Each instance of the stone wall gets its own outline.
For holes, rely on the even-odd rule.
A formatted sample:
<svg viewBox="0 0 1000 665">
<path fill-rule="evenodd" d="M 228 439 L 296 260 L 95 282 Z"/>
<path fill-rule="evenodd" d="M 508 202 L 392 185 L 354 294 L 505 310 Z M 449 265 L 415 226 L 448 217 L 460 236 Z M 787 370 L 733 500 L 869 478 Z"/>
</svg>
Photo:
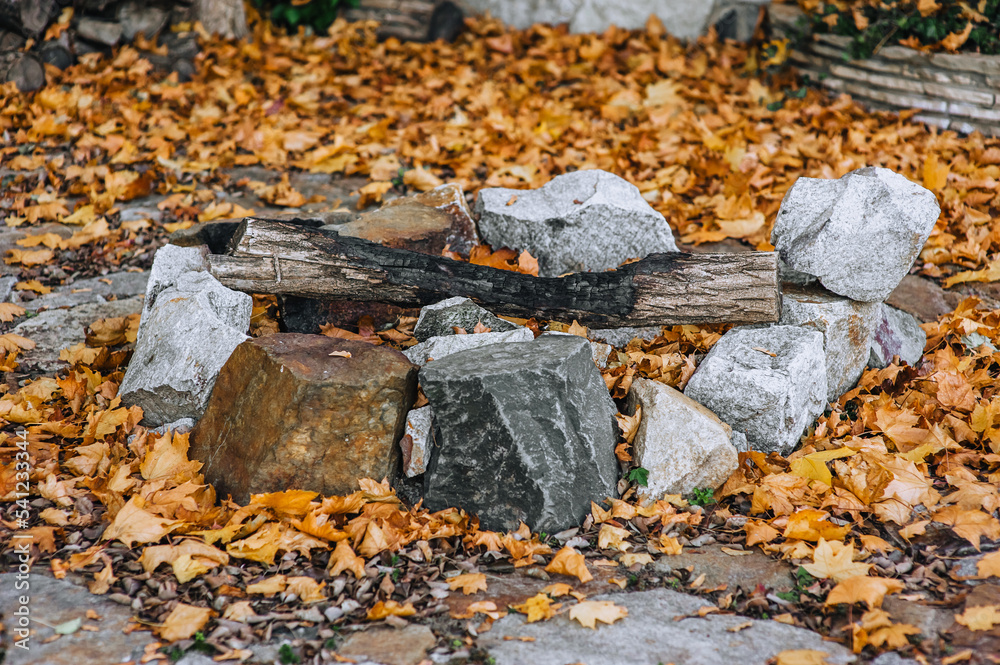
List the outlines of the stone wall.
<svg viewBox="0 0 1000 665">
<path fill-rule="evenodd" d="M 790 60 L 801 72 L 830 90 L 847 93 L 868 107 L 891 110 L 918 109 L 915 120 L 964 133 L 979 131 L 988 136 L 1000 136 L 1000 56 L 973 54 L 926 53 L 903 46 L 885 46 L 876 55 L 864 60 L 845 60 L 849 38 L 835 35 L 814 35 L 808 46 L 790 50 Z M 769 8 L 771 24 L 777 36 L 790 36 L 797 20 L 802 14 L 795 6 L 774 5 Z"/>
</svg>

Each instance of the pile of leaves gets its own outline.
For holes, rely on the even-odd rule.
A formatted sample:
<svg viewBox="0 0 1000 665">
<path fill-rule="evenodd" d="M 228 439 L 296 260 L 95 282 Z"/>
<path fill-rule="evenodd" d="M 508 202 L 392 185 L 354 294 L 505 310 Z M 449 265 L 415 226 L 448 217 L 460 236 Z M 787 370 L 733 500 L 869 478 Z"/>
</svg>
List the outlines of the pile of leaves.
<svg viewBox="0 0 1000 665">
<path fill-rule="evenodd" d="M 925 51 L 974 52 L 992 55 L 1000 53 L 1000 3 L 996 0 L 982 0 L 966 2 L 957 0 L 891 0 L 836 0 L 832 3 L 821 0 L 798 0 L 798 4 L 807 12 L 806 32 L 830 33 L 851 38 L 846 56 L 853 59 L 863 59 L 871 56 L 884 46 L 897 44 Z"/>
</svg>

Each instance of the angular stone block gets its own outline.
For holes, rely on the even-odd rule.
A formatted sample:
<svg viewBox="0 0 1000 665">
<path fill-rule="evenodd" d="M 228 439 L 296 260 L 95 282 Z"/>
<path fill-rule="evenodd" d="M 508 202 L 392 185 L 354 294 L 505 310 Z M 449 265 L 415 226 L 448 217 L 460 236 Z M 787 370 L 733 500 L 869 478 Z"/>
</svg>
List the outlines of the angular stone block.
<svg viewBox="0 0 1000 665">
<path fill-rule="evenodd" d="M 822 332 L 797 327 L 776 325 L 764 328 L 733 328 L 719 340 L 704 359 L 688 383 L 684 394 L 711 410 L 734 429 L 745 433 L 750 448 L 763 452 L 777 452 L 785 456 L 795 448 L 803 432 L 826 407 L 826 364 Z"/>
<path fill-rule="evenodd" d="M 410 361 L 419 365 L 424 365 L 433 360 L 438 360 L 455 353 L 474 348 L 495 344 L 523 342 L 531 341 L 534 337 L 532 331 L 526 328 L 519 328 L 505 332 L 497 332 L 470 334 L 456 334 L 432 337 L 409 348 L 403 352 Z"/>
<path fill-rule="evenodd" d="M 805 287 L 784 285 L 782 297 L 782 312 L 779 325 L 793 325 L 820 331 L 824 337 L 826 360 L 827 401 L 835 401 L 857 383 L 868 361 L 868 357 L 875 331 L 881 317 L 881 303 L 869 303 L 856 301 L 833 294 L 820 287 Z"/>
<path fill-rule="evenodd" d="M 637 406 L 642 406 L 642 416 L 633 444 L 635 463 L 649 472 L 646 487 L 637 486 L 637 493 L 641 498 L 660 499 L 664 493 L 677 494 L 689 494 L 696 488 L 714 488 L 722 484 L 738 466 L 738 452 L 731 441 L 732 429 L 705 407 L 667 385 L 646 379 L 640 378 L 633 382 L 627 400 L 628 413 L 634 414 Z"/>
<path fill-rule="evenodd" d="M 426 470 L 426 465 L 432 443 L 433 410 L 429 405 L 412 410 L 407 414 L 404 434 L 400 444 L 402 459 L 403 472 L 406 477 L 411 478 L 423 474 Z"/>
<path fill-rule="evenodd" d="M 534 530 L 556 532 L 578 524 L 588 511 L 592 499 L 616 496 L 618 465 L 613 451 L 618 434 L 614 423 L 615 406 L 593 361 L 591 348 L 585 339 L 573 336 L 545 336 L 529 342 L 494 345 L 457 353 L 421 368 L 420 383 L 435 413 L 434 445 L 424 478 L 425 504 L 435 510 L 457 505 L 480 517 L 483 528 L 495 530 L 516 529 L 522 520 Z"/>
<path fill-rule="evenodd" d="M 208 260 L 209 250 L 206 245 L 183 247 L 171 244 L 167 244 L 156 251 L 151 269 L 146 283 L 145 300 L 143 311 L 144 316 L 152 309 L 156 302 L 158 295 L 164 290 L 173 286 L 182 275 L 189 272 L 207 272 L 209 267 Z"/>
<path fill-rule="evenodd" d="M 647 203 L 634 185 L 616 175 L 601 170 L 585 170 L 557 176 L 537 190 L 516 190 L 504 188 L 488 188 L 480 191 L 475 209 L 479 216 L 479 228 L 483 238 L 495 248 L 506 247 L 528 251 L 538 259 L 540 276 L 553 276 L 576 271 L 602 271 L 615 268 L 626 260 L 644 257 L 652 253 L 678 251 L 670 228 L 664 217 Z"/>
<path fill-rule="evenodd" d="M 922 357 L 927 338 L 918 321 L 911 315 L 888 305 L 882 304 L 879 319 L 872 339 L 868 364 L 872 367 L 883 368 L 889 365 L 895 356 L 899 356 L 900 360 L 910 365 L 916 365 Z"/>
<path fill-rule="evenodd" d="M 234 352 L 220 374 L 203 417 L 192 433 L 192 458 L 203 462 L 205 478 L 213 484 L 221 497 L 231 493 L 237 501 L 246 501 L 251 494 L 289 489 L 313 490 L 325 495 L 346 494 L 358 489 L 357 478 L 381 479 L 395 475 L 399 460 L 398 442 L 403 432 L 406 415 L 415 400 L 417 368 L 393 349 L 357 341 L 330 338 L 321 335 L 277 334 L 245 341 Z"/>
<path fill-rule="evenodd" d="M 829 180 L 800 177 L 786 194 L 774 225 L 771 240 L 788 268 L 817 277 L 821 284 L 834 293 L 864 302 L 881 302 L 892 292 L 909 270 L 931 232 L 940 213 L 936 197 L 927 189 L 888 169 L 869 166 L 849 173 L 837 180 Z"/>
<path fill-rule="evenodd" d="M 141 317 L 135 350 L 118 393 L 126 404 L 142 406 L 144 413 L 144 425 L 157 426 L 183 418 L 197 419 L 201 416 L 220 370 L 234 349 L 247 338 L 253 299 L 248 295 L 228 289 L 206 272 L 187 272 L 179 276 L 174 285 L 161 291 L 155 296 L 153 306 Z"/>
<path fill-rule="evenodd" d="M 498 317 L 474 303 L 471 299 L 463 297 L 453 297 L 422 308 L 414 328 L 414 337 L 422 342 L 432 337 L 455 335 L 454 327 L 464 329 L 468 333 L 473 333 L 475 326 L 479 323 L 489 328 L 491 332 L 504 332 L 518 329 L 523 327 Z"/>
</svg>

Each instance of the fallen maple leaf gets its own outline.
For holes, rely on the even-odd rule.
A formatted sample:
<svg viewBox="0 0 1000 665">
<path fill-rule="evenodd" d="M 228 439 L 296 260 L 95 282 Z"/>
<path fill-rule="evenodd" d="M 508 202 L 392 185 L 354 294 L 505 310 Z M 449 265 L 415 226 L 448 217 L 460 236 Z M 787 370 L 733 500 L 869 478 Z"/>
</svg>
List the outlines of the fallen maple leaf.
<svg viewBox="0 0 1000 665">
<path fill-rule="evenodd" d="M 461 588 L 464 595 L 470 595 L 478 592 L 487 590 L 486 575 L 481 573 L 472 573 L 455 576 L 447 580 L 450 590 L 456 590 Z"/>
<path fill-rule="evenodd" d="M 286 593 L 293 594 L 297 597 L 299 601 L 307 604 L 328 600 L 322 590 L 326 587 L 326 582 L 318 582 L 313 578 L 306 576 L 296 576 L 287 578 Z"/>
<path fill-rule="evenodd" d="M 1000 551 L 995 551 L 985 555 L 978 561 L 977 566 L 978 578 L 983 579 L 991 577 L 1000 577 Z"/>
<path fill-rule="evenodd" d="M 103 533 L 102 540 L 118 540 L 130 547 L 135 545 L 156 542 L 173 531 L 183 526 L 183 522 L 160 517 L 144 510 L 141 497 L 133 496 L 118 512 L 113 521 Z"/>
<path fill-rule="evenodd" d="M 963 613 L 955 616 L 955 621 L 973 631 L 984 631 L 992 629 L 994 626 L 1000 624 L 1000 605 L 984 605 L 986 606 L 967 607 Z"/>
<path fill-rule="evenodd" d="M 526 620 L 529 623 L 549 619 L 554 616 L 561 605 L 557 604 L 553 605 L 552 599 L 544 593 L 540 593 L 528 599 L 523 604 L 511 606 L 514 610 L 527 615 Z"/>
<path fill-rule="evenodd" d="M 353 572 L 356 578 L 359 579 L 365 576 L 364 568 L 365 560 L 356 555 L 354 551 L 344 540 L 338 542 L 329 560 L 329 568 L 331 576 L 336 576 L 345 571 Z"/>
<path fill-rule="evenodd" d="M 854 576 L 846 579 L 837 584 L 830 592 L 825 602 L 826 605 L 830 606 L 842 603 L 851 604 L 863 602 L 870 608 L 880 607 L 885 595 L 904 590 L 904 584 L 899 580 L 884 578 L 861 576 Z"/>
<path fill-rule="evenodd" d="M 416 610 L 410 602 L 403 605 L 393 600 L 387 601 L 378 601 L 367 613 L 367 620 L 372 621 L 380 620 L 390 616 L 399 616 L 404 617 L 416 614 Z"/>
<path fill-rule="evenodd" d="M 569 576 L 575 576 L 583 583 L 589 582 L 593 577 L 587 568 L 584 556 L 571 547 L 565 546 L 558 551 L 553 559 L 545 568 L 546 572 L 561 574 Z"/>
<path fill-rule="evenodd" d="M 801 649 L 799 650 L 787 650 L 780 652 L 775 656 L 774 665 L 827 665 L 828 661 L 826 659 L 829 655 L 828 653 L 816 650 Z"/>
<path fill-rule="evenodd" d="M 158 634 L 167 643 L 189 638 L 202 629 L 211 617 L 212 611 L 207 608 L 197 607 L 178 602 L 162 624 L 155 629 Z"/>
<path fill-rule="evenodd" d="M 821 538 L 813 553 L 813 564 L 803 564 L 803 568 L 815 577 L 834 580 L 834 582 L 841 582 L 851 577 L 867 575 L 872 565 L 854 561 L 855 550 L 853 544 L 845 544 L 835 541 L 827 541 Z"/>
<path fill-rule="evenodd" d="M 13 303 L 5 302 L 0 304 L 0 322 L 11 322 L 16 317 L 22 316 L 25 312 L 25 309 Z"/>
<path fill-rule="evenodd" d="M 261 594 L 267 596 L 271 596 L 284 591 L 287 585 L 287 579 L 285 575 L 280 574 L 272 576 L 261 581 L 247 585 L 246 590 L 247 594 Z"/>
<path fill-rule="evenodd" d="M 616 605 L 610 601 L 584 601 L 576 604 L 570 609 L 569 616 L 571 620 L 575 620 L 587 628 L 596 629 L 596 622 L 600 621 L 607 624 L 611 624 L 629 615 L 627 608 Z"/>
</svg>

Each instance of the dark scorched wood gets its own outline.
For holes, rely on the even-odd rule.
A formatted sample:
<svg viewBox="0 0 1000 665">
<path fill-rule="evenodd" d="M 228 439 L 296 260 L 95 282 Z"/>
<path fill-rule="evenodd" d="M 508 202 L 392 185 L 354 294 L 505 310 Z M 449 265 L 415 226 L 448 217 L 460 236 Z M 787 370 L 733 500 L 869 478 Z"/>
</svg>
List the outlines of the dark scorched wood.
<svg viewBox="0 0 1000 665">
<path fill-rule="evenodd" d="M 541 278 L 409 251 L 283 222 L 246 218 L 232 239 L 228 255 L 211 255 L 211 273 L 228 287 L 249 293 L 283 294 L 331 300 L 340 299 L 383 302 L 401 306 L 421 306 L 454 296 L 466 296 L 497 314 L 579 322 L 586 325 L 615 326 L 670 325 L 696 323 L 762 323 L 778 321 L 781 307 L 776 254 L 759 252 L 742 254 L 656 254 L 607 272 L 573 274 L 552 278 Z"/>
</svg>

